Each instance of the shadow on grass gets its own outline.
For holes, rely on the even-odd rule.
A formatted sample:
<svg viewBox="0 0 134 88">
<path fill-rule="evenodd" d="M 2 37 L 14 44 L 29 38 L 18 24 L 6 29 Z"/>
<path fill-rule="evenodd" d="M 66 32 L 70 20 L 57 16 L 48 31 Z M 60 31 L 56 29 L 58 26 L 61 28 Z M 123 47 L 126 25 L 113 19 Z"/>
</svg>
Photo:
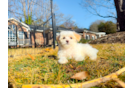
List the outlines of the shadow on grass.
<svg viewBox="0 0 134 88">
<path fill-rule="evenodd" d="M 53 55 L 49 55 L 48 58 L 52 59 L 51 58 L 57 59 L 57 56 Z"/>
<path fill-rule="evenodd" d="M 13 88 L 12 84 L 9 82 L 8 83 L 8 88 Z"/>
</svg>

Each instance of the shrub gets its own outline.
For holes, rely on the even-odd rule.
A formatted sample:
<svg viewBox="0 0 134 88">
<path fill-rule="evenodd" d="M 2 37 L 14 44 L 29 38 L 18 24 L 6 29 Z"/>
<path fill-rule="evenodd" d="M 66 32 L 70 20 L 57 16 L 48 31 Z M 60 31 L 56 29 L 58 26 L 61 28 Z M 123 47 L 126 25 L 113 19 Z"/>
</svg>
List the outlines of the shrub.
<svg viewBox="0 0 134 88">
<path fill-rule="evenodd" d="M 81 43 L 87 43 L 91 40 L 88 40 L 83 38 L 78 42 Z"/>
<path fill-rule="evenodd" d="M 98 26 L 98 30 L 101 32 L 106 32 L 106 34 L 115 33 L 116 31 L 116 24 L 111 21 L 106 21 L 108 22 L 103 23 L 105 22 L 101 22 Z"/>
</svg>

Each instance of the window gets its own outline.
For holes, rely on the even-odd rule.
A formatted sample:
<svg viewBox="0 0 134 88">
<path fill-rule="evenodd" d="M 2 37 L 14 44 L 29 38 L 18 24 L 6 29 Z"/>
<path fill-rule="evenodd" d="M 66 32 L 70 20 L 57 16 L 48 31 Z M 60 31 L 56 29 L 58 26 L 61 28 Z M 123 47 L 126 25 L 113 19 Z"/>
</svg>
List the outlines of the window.
<svg viewBox="0 0 134 88">
<path fill-rule="evenodd" d="M 16 32 L 16 26 L 15 25 L 11 25 L 10 27 L 10 31 L 11 30 L 14 32 Z"/>
<path fill-rule="evenodd" d="M 88 35 L 88 39 L 90 39 L 90 35 Z"/>
<path fill-rule="evenodd" d="M 19 31 L 19 39 L 23 39 L 24 35 L 24 32 L 23 31 Z"/>
<path fill-rule="evenodd" d="M 8 26 L 8 29 L 10 29 L 10 26 Z"/>
<path fill-rule="evenodd" d="M 29 40 L 31 38 L 30 33 L 29 31 L 29 38 L 28 36 Z"/>
<path fill-rule="evenodd" d="M 14 25 L 9 25 L 8 28 L 8 44 L 11 45 L 16 45 L 16 26 Z"/>
<path fill-rule="evenodd" d="M 8 36 L 12 37 L 16 37 L 16 26 L 14 25 L 9 25 L 8 28 Z"/>
<path fill-rule="evenodd" d="M 86 39 L 90 40 L 88 39 L 90 39 L 90 35 L 86 35 Z"/>
<path fill-rule="evenodd" d="M 23 45 L 24 43 L 24 32 L 22 31 L 18 31 L 18 33 L 19 41 L 18 39 L 19 45 Z"/>
<path fill-rule="evenodd" d="M 16 33 L 13 33 L 12 37 L 15 38 L 16 38 Z"/>
<path fill-rule="evenodd" d="M 9 30 L 8 32 L 8 38 L 9 36 Z"/>
<path fill-rule="evenodd" d="M 86 39 L 88 39 L 88 35 L 86 35 Z"/>
<path fill-rule="evenodd" d="M 99 35 L 97 35 L 96 39 L 100 38 L 99 37 Z"/>
<path fill-rule="evenodd" d="M 94 36 L 92 36 L 93 41 L 94 40 Z"/>
<path fill-rule="evenodd" d="M 8 29 L 9 31 L 12 27 L 12 25 L 8 25 Z"/>
<path fill-rule="evenodd" d="M 8 31 L 9 36 L 7 37 L 12 37 L 12 31 Z"/>
<path fill-rule="evenodd" d="M 100 33 L 99 36 L 100 37 L 101 37 Z"/>
</svg>

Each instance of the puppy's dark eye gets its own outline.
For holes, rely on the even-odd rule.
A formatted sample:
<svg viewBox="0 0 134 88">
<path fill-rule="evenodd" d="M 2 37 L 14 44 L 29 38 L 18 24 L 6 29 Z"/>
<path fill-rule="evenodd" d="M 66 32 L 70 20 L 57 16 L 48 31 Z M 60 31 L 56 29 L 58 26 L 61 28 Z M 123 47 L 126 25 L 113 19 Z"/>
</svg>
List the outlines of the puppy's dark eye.
<svg viewBox="0 0 134 88">
<path fill-rule="evenodd" d="M 69 38 L 72 39 L 72 37 Z"/>
<path fill-rule="evenodd" d="M 65 39 L 65 37 L 62 38 Z"/>
</svg>

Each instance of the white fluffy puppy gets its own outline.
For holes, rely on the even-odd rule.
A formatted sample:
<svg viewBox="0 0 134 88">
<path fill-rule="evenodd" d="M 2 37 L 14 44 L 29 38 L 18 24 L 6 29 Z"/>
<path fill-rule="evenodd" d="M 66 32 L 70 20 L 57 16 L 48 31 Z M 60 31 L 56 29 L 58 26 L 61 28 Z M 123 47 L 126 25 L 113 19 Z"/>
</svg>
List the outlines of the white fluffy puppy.
<svg viewBox="0 0 134 88">
<path fill-rule="evenodd" d="M 80 61 L 84 60 L 85 56 L 89 56 L 91 60 L 96 60 L 97 56 L 97 52 L 99 51 L 88 44 L 77 43 L 79 40 L 80 42 L 81 37 L 80 35 L 73 31 L 61 31 L 59 36 L 56 37 L 57 40 L 59 44 L 58 58 L 59 58 L 58 62 L 61 64 L 64 64 L 68 62 L 68 59 L 72 59 L 72 58 L 76 60 L 76 61 Z"/>
</svg>

